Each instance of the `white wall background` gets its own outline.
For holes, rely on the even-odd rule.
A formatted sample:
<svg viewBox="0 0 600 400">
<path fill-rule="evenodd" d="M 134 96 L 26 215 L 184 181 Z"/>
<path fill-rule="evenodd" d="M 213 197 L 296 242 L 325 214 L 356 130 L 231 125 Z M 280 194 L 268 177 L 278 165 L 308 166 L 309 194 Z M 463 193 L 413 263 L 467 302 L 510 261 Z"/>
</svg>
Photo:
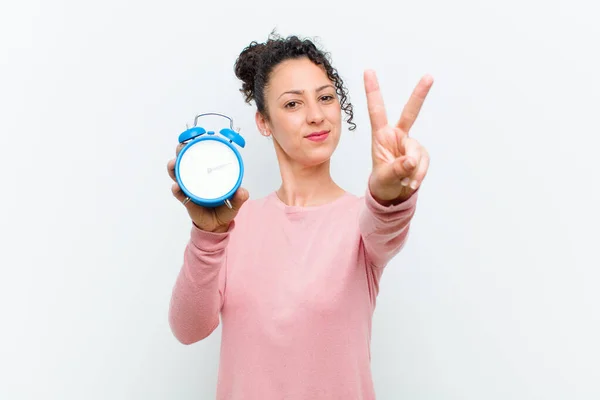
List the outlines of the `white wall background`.
<svg viewBox="0 0 600 400">
<path fill-rule="evenodd" d="M 2 176 L 0 276 L 0 399 L 212 399 L 215 393 L 220 328 L 209 339 L 187 348 L 174 340 L 167 323 L 168 302 L 190 228 L 185 210 L 171 197 L 166 163 L 174 154 L 177 136 L 198 112 L 219 111 L 230 113 L 246 138 L 247 187 L 254 198 L 276 189 L 279 179 L 272 144 L 256 132 L 253 107 L 244 104 L 232 67 L 237 55 L 251 40 L 264 40 L 274 27 L 281 33 L 320 38 L 350 89 L 358 130 L 346 133 L 334 160 L 334 177 L 352 193 L 363 193 L 370 168 L 370 135 L 361 72 L 370 67 L 378 71 L 390 119 L 395 120 L 421 74 L 432 73 L 436 81 L 413 133 L 431 152 L 432 162 L 422 193 L 409 244 L 384 273 L 373 333 L 373 372 L 379 399 L 600 399 L 600 313 L 598 149 L 600 132 L 599 39 L 596 5 L 592 2 L 517 1 L 487 2 L 468 1 L 366 2 L 233 2 L 109 0 L 94 2 L 57 0 L 50 2 L 3 1 L 0 10 L 0 154 Z"/>
</svg>

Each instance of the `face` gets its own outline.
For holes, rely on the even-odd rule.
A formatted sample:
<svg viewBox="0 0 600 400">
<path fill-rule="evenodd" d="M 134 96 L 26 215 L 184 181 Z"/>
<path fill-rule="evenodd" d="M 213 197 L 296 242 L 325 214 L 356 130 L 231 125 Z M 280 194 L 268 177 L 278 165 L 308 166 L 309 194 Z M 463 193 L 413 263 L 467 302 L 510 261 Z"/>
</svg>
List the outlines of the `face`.
<svg viewBox="0 0 600 400">
<path fill-rule="evenodd" d="M 275 141 L 276 150 L 288 161 L 298 163 L 304 166 L 312 166 L 320 164 L 329 160 L 338 144 L 341 130 L 341 107 L 333 84 L 322 67 L 316 65 L 306 58 L 285 61 L 273 69 L 265 93 L 265 101 L 270 119 L 266 121 L 257 112 L 257 123 L 263 134 L 272 135 Z"/>
</svg>

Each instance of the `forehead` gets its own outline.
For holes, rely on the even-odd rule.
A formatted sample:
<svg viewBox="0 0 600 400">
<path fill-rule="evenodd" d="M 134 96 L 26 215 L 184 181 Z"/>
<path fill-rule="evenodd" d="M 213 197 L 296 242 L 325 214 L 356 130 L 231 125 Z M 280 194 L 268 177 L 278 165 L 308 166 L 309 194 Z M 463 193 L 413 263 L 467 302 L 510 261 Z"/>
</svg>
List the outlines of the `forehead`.
<svg viewBox="0 0 600 400">
<path fill-rule="evenodd" d="M 316 65 L 307 58 L 286 60 L 275 67 L 271 73 L 269 81 L 269 87 L 271 94 L 278 95 L 283 92 L 290 90 L 301 90 L 312 91 L 321 86 L 331 83 L 323 67 Z"/>
</svg>

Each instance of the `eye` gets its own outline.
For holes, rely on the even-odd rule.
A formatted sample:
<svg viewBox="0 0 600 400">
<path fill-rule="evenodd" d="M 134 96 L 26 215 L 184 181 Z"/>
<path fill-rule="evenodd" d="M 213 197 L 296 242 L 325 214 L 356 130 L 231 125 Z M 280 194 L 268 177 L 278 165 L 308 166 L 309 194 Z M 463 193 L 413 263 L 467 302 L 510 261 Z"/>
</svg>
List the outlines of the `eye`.
<svg viewBox="0 0 600 400">
<path fill-rule="evenodd" d="M 322 100 L 326 102 L 329 102 L 333 100 L 334 98 L 333 96 L 329 95 L 325 95 L 321 97 L 321 101 Z"/>
<path fill-rule="evenodd" d="M 284 107 L 287 108 L 294 108 L 294 106 L 298 103 L 294 101 L 289 101 L 291 102 L 286 103 Z"/>
</svg>

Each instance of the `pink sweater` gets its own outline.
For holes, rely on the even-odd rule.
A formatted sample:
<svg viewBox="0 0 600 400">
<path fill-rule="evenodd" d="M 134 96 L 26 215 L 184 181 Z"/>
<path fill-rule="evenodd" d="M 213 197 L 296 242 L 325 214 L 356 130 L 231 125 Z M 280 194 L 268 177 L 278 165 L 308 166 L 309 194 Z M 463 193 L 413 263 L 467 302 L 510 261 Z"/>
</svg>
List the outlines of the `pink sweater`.
<svg viewBox="0 0 600 400">
<path fill-rule="evenodd" d="M 330 204 L 312 207 L 287 206 L 273 193 L 261 199 L 247 201 L 226 233 L 210 233 L 192 227 L 190 241 L 185 250 L 183 265 L 172 292 L 169 320 L 173 334 L 181 343 L 190 344 L 203 340 L 217 328 L 221 318 L 222 332 L 217 397 L 221 400 L 338 400 L 367 400 L 376 399 L 370 368 L 370 348 L 371 326 L 381 274 L 387 263 L 405 245 L 410 221 L 415 211 L 417 193 L 402 204 L 385 207 L 376 202 L 367 190 L 363 198 L 348 193 Z"/>
</svg>

